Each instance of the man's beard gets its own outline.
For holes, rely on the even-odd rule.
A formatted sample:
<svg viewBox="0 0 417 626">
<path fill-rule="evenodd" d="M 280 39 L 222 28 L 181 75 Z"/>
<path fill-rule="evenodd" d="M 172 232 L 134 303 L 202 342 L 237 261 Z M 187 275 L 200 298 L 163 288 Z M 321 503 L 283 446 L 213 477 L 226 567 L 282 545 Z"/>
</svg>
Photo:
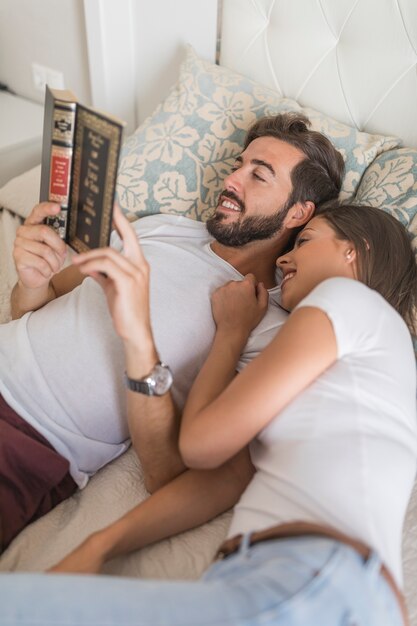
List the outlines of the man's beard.
<svg viewBox="0 0 417 626">
<path fill-rule="evenodd" d="M 269 216 L 251 216 L 245 217 L 231 224 L 224 224 L 224 217 L 221 213 L 217 213 L 207 220 L 206 225 L 208 232 L 221 244 L 231 247 L 239 247 L 253 241 L 268 239 L 272 237 L 282 229 L 283 223 L 290 206 L 290 202 L 286 202 L 277 212 Z M 244 213 L 244 206 L 232 192 L 224 192 L 220 195 L 224 197 L 229 197 L 238 203 L 242 210 L 242 216 Z"/>
</svg>

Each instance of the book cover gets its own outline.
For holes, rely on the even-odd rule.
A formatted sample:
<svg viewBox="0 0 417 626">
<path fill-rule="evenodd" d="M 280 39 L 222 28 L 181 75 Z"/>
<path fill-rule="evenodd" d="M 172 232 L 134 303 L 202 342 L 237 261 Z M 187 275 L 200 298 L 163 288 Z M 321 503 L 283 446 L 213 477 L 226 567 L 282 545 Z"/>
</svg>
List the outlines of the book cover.
<svg viewBox="0 0 417 626">
<path fill-rule="evenodd" d="M 68 97 L 64 99 L 59 91 L 47 88 L 45 102 L 45 116 L 42 158 L 40 201 L 47 200 L 61 203 L 60 215 L 46 220 L 75 251 L 82 252 L 94 248 L 108 245 L 112 226 L 112 214 L 124 122 L 116 118 L 80 104 L 70 92 L 66 92 Z"/>
<path fill-rule="evenodd" d="M 74 142 L 73 165 L 73 180 L 70 199 L 71 208 L 69 222 L 67 242 L 74 249 L 79 252 L 86 251 L 91 248 L 107 246 L 109 242 L 112 224 L 112 214 L 123 126 L 120 122 L 81 105 L 78 105 Z"/>
</svg>

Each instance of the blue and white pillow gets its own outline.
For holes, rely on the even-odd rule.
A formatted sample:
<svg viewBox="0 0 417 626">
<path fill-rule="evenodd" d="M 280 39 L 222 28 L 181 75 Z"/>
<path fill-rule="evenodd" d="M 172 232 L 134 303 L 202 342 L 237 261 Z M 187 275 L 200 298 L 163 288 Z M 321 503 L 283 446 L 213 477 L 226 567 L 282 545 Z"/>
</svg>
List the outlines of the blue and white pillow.
<svg viewBox="0 0 417 626">
<path fill-rule="evenodd" d="M 300 111 L 310 118 L 313 128 L 326 134 L 343 155 L 347 167 L 341 195 L 342 200 L 352 198 L 366 169 L 378 155 L 399 145 L 398 138 L 363 133 L 312 109 L 302 107 L 294 100 L 279 97 L 275 92 L 231 70 L 203 61 L 188 46 L 186 57 L 180 68 L 179 80 L 166 99 L 126 142 L 122 151 L 117 190 L 117 198 L 120 206 L 130 219 L 158 212 L 179 214 L 205 221 L 215 205 L 223 183 L 242 147 L 247 130 L 258 117 L 291 110 Z"/>
<path fill-rule="evenodd" d="M 417 150 L 410 148 L 401 148 L 380 154 L 366 170 L 355 195 L 355 202 L 362 204 L 374 206 L 385 210 L 393 215 L 405 225 L 410 235 L 414 249 L 417 253 Z"/>
</svg>

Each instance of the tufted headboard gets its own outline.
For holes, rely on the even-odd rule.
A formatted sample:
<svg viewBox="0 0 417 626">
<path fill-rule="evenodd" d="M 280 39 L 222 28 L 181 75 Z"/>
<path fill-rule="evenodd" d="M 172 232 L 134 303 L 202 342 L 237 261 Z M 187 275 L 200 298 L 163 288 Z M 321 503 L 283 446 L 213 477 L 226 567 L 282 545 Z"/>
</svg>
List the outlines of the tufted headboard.
<svg viewBox="0 0 417 626">
<path fill-rule="evenodd" d="M 220 63 L 275 90 L 283 96 L 293 98 L 304 106 L 312 107 L 360 130 L 400 137 L 405 145 L 417 148 L 417 0 L 223 0 Z"/>
</svg>

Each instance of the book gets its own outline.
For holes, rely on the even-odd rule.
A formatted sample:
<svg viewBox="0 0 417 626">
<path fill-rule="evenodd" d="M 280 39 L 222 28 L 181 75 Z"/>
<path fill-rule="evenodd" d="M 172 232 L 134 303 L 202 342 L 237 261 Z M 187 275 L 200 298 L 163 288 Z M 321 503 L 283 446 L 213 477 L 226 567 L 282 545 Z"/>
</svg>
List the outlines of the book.
<svg viewBox="0 0 417 626">
<path fill-rule="evenodd" d="M 61 211 L 55 218 L 47 218 L 46 222 L 54 228 L 62 238 L 66 241 L 67 231 L 67 220 L 70 197 L 70 185 L 72 170 L 72 160 L 77 98 L 68 90 L 54 90 L 46 86 L 45 96 L 41 174 L 40 201 L 58 202 L 61 206 Z"/>
<path fill-rule="evenodd" d="M 53 89 L 46 85 L 42 153 L 40 200 L 60 203 L 61 211 L 57 216 L 47 218 L 46 222 L 77 252 L 84 252 L 93 248 L 107 246 L 109 242 L 112 225 L 112 215 L 119 158 L 124 122 L 116 118 L 79 103 L 71 91 Z"/>
</svg>

